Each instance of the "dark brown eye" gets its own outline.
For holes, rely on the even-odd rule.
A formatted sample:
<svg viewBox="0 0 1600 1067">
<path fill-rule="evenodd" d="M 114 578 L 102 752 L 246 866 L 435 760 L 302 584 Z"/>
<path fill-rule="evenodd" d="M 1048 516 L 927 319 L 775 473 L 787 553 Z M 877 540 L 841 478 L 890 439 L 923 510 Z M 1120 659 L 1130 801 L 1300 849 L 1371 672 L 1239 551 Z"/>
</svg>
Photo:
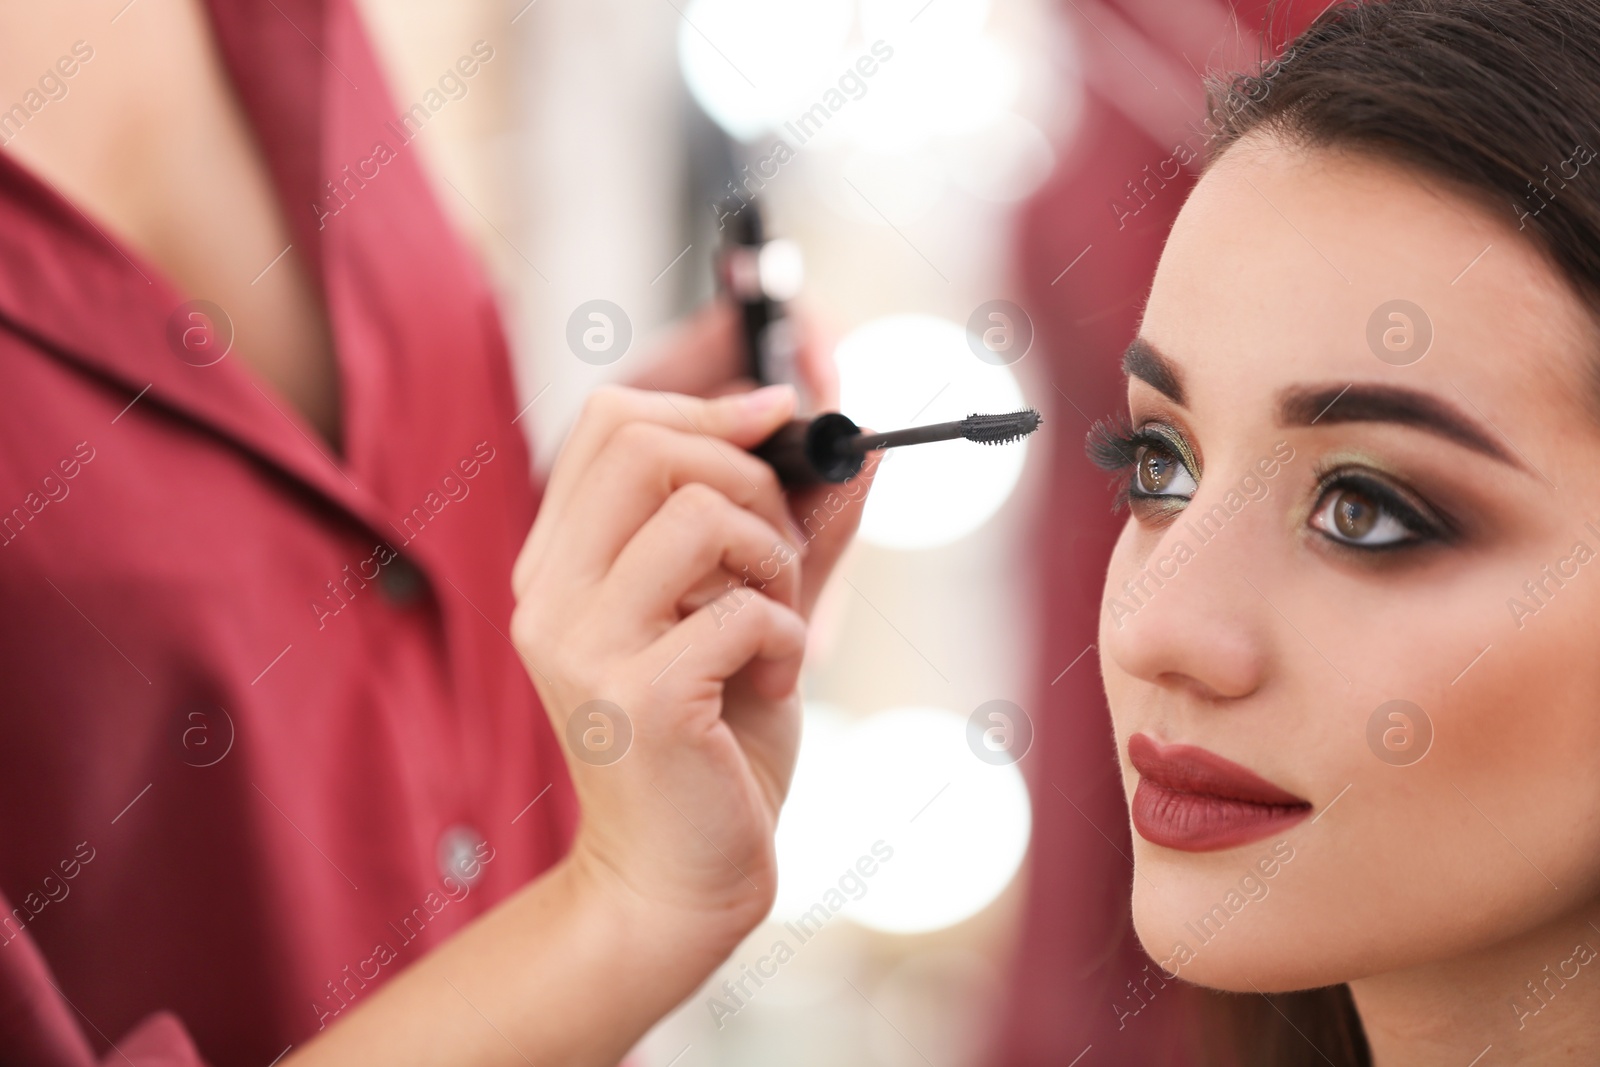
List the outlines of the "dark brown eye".
<svg viewBox="0 0 1600 1067">
<path fill-rule="evenodd" d="M 1196 488 L 1195 481 L 1179 457 L 1167 448 L 1153 444 L 1140 444 L 1136 450 L 1134 469 L 1135 485 L 1135 495 L 1185 497 L 1191 496 Z"/>
<path fill-rule="evenodd" d="M 1391 547 L 1421 539 L 1416 527 L 1422 520 L 1413 516 L 1410 523 L 1405 518 L 1412 515 L 1411 509 L 1397 500 L 1386 500 L 1387 494 L 1379 489 L 1368 490 L 1349 483 L 1330 485 L 1323 494 L 1311 519 L 1311 525 L 1333 540 L 1342 544 L 1367 548 Z"/>
<path fill-rule="evenodd" d="M 1369 534 L 1378 521 L 1380 511 L 1377 505 L 1365 495 L 1356 490 L 1345 489 L 1335 493 L 1330 503 L 1330 517 L 1336 533 L 1351 540 L 1360 540 Z"/>
</svg>

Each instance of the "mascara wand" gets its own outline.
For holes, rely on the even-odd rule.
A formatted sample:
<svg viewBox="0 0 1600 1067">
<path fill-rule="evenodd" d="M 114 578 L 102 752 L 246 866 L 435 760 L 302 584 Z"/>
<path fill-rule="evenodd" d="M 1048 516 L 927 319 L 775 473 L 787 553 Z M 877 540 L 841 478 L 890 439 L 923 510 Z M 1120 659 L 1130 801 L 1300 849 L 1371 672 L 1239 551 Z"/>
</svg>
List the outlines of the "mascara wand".
<svg viewBox="0 0 1600 1067">
<path fill-rule="evenodd" d="M 1007 414 L 975 414 L 962 420 L 909 428 L 885 433 L 864 434 L 854 422 L 839 412 L 828 412 L 810 419 L 792 420 L 751 451 L 774 468 L 783 484 L 790 487 L 844 482 L 859 472 L 868 453 L 892 447 L 956 439 L 964 439 L 985 444 L 1006 444 L 1026 436 L 1037 430 L 1043 419 L 1037 410 L 1027 409 Z"/>
</svg>

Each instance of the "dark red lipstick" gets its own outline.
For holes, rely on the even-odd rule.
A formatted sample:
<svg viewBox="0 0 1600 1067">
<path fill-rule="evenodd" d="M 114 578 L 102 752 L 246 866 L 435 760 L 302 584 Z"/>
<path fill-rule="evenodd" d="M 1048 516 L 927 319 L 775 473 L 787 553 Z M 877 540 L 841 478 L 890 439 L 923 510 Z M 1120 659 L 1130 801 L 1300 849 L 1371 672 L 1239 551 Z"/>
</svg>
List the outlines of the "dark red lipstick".
<svg viewBox="0 0 1600 1067">
<path fill-rule="evenodd" d="M 1277 786 L 1244 767 L 1198 746 L 1178 744 L 1164 745 L 1144 733 L 1134 733 L 1128 741 L 1128 757 L 1141 777 L 1131 804 L 1133 824 L 1138 833 L 1153 844 L 1193 852 L 1214 851 L 1239 846 L 1273 834 L 1305 818 L 1312 810 L 1311 803 Z"/>
</svg>

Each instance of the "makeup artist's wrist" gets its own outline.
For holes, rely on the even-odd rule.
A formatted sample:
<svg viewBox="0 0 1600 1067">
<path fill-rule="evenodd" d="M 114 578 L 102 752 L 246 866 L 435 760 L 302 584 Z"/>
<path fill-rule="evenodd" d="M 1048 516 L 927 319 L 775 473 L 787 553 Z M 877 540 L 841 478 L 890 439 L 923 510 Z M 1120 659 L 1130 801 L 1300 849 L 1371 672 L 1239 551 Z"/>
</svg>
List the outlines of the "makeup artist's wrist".
<svg viewBox="0 0 1600 1067">
<path fill-rule="evenodd" d="M 690 989 L 734 951 L 770 910 L 772 900 L 749 893 L 731 898 L 724 894 L 707 892 L 703 899 L 687 899 L 683 893 L 666 894 L 654 892 L 636 878 L 629 878 L 604 858 L 600 850 L 587 847 L 581 832 L 578 842 L 561 862 L 562 874 L 575 896 L 598 907 L 611 921 L 652 945 L 659 943 L 665 953 L 684 961 L 688 970 L 704 969 L 689 984 Z"/>
<path fill-rule="evenodd" d="M 285 1067 L 327 1067 L 350 1062 L 379 1062 L 401 1067 L 447 1062 L 485 1067 L 516 1067 L 525 1062 L 572 1067 L 612 1067 L 652 1026 L 688 996 L 739 944 L 738 925 L 708 909 L 688 909 L 641 895 L 577 848 L 544 874 L 505 900 L 359 1004 L 285 1061 Z"/>
<path fill-rule="evenodd" d="M 548 939 L 531 964 L 539 974 L 531 985 L 546 988 L 530 1042 L 534 1062 L 580 1067 L 612 1067 L 654 1024 L 688 998 L 735 949 L 748 931 L 726 913 L 687 908 L 641 894 L 586 850 L 574 849 L 530 889 L 521 921 L 525 929 L 542 931 Z M 559 969 L 559 986 L 549 987 L 552 965 Z"/>
</svg>

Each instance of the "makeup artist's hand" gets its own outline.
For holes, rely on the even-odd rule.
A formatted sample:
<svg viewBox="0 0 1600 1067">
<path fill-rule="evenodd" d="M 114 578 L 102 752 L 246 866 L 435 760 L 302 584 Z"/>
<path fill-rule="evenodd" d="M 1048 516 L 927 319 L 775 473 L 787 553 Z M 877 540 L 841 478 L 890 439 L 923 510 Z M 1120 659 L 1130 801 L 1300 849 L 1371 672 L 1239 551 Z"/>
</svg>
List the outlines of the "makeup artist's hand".
<svg viewBox="0 0 1600 1067">
<path fill-rule="evenodd" d="M 857 526 L 866 483 L 827 487 L 788 501 L 770 468 L 746 452 L 793 415 L 794 390 L 782 386 L 710 400 L 612 387 L 599 390 L 587 404 L 552 471 L 537 520 L 512 574 L 518 604 L 511 632 L 562 741 L 584 814 L 573 856 L 625 907 L 643 907 L 661 921 L 730 950 L 769 911 L 777 883 L 772 833 L 793 770 L 800 729 L 798 678 L 808 615 L 823 582 Z M 608 728 L 613 743 L 631 728 L 631 746 L 616 762 L 604 763 Z M 789 507 L 811 517 L 805 531 L 795 526 Z"/>
<path fill-rule="evenodd" d="M 681 322 L 646 355 L 643 368 L 624 383 L 630 387 L 710 397 L 752 389 L 755 383 L 745 376 L 745 357 L 738 310 L 727 296 L 720 296 Z M 838 376 L 833 360 L 834 334 L 798 300 L 789 306 L 789 314 L 799 334 L 798 366 L 804 385 L 817 411 L 837 409 L 838 403 Z"/>
<path fill-rule="evenodd" d="M 769 467 L 746 452 L 790 416 L 795 398 L 788 387 L 707 399 L 610 387 L 592 396 L 553 468 L 541 509 L 512 575 L 518 599 L 511 631 L 564 748 L 582 807 L 582 823 L 570 853 L 372 993 L 285 1060 L 285 1067 L 335 1067 L 354 1062 L 416 1067 L 444 1062 L 471 1067 L 508 1067 L 523 1063 L 612 1067 L 655 1022 L 694 991 L 769 911 L 776 885 L 773 831 L 793 771 L 800 729 L 797 682 L 808 611 L 859 521 L 867 481 L 815 489 L 786 500 Z M 624 715 L 632 737 L 620 760 L 584 744 L 583 730 L 621 730 Z M 580 711 L 576 746 L 567 726 Z M 792 533 L 791 513 L 807 517 Z"/>
</svg>

